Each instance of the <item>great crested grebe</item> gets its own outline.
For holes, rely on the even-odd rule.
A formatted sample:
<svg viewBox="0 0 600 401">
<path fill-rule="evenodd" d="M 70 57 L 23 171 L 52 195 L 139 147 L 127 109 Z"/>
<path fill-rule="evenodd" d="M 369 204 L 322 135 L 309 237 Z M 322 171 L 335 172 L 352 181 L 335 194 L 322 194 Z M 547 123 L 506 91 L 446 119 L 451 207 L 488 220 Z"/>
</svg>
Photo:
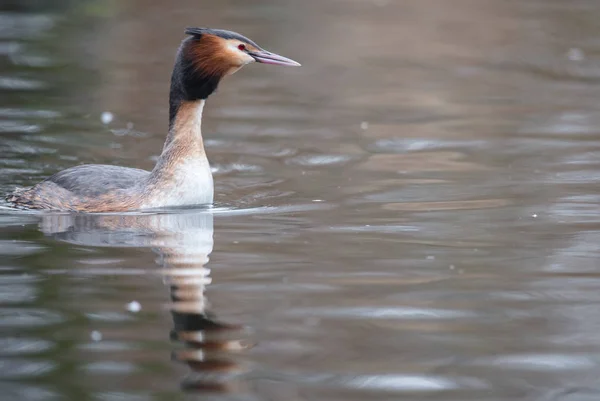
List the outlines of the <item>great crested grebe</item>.
<svg viewBox="0 0 600 401">
<path fill-rule="evenodd" d="M 30 188 L 17 189 L 6 198 L 9 202 L 26 208 L 91 212 L 112 212 L 174 206 L 209 204 L 213 202 L 213 180 L 208 160 L 205 153 L 201 131 L 201 121 L 204 104 L 209 95 L 214 92 L 222 78 L 235 72 L 245 65 L 254 62 L 287 66 L 301 66 L 297 62 L 265 50 L 249 39 L 231 31 L 203 28 L 189 28 L 184 31 L 189 36 L 183 40 L 178 50 L 172 75 L 169 100 L 169 131 L 161 154 L 152 172 L 139 169 L 106 165 L 79 165 L 59 172 Z"/>
</svg>

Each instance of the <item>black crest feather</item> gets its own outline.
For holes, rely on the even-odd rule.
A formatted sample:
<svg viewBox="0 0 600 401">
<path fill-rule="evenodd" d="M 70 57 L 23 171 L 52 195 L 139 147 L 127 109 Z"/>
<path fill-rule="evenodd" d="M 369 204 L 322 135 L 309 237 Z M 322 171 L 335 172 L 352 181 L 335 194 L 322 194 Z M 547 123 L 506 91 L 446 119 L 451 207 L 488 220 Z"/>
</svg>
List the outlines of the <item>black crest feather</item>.
<svg viewBox="0 0 600 401">
<path fill-rule="evenodd" d="M 241 41 L 252 45 L 257 48 L 261 49 L 257 44 L 248 38 L 242 35 L 235 32 L 220 29 L 216 29 L 197 27 L 189 27 L 185 29 L 185 34 L 194 36 L 200 38 L 203 34 L 212 35 L 220 37 L 224 39 L 236 39 Z"/>
</svg>

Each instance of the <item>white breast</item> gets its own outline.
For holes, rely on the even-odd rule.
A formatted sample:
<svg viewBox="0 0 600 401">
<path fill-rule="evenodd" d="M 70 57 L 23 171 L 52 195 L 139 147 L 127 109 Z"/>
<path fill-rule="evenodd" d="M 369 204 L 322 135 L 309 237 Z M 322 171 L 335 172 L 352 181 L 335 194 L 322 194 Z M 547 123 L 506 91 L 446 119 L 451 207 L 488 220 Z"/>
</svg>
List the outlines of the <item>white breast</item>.
<svg viewBox="0 0 600 401">
<path fill-rule="evenodd" d="M 174 168 L 172 180 L 160 186 L 154 195 L 143 204 L 141 208 L 150 208 L 174 206 L 196 205 L 211 204 L 213 200 L 214 189 L 213 188 L 213 178 L 207 158 L 199 159 L 195 158 L 181 162 Z"/>
</svg>

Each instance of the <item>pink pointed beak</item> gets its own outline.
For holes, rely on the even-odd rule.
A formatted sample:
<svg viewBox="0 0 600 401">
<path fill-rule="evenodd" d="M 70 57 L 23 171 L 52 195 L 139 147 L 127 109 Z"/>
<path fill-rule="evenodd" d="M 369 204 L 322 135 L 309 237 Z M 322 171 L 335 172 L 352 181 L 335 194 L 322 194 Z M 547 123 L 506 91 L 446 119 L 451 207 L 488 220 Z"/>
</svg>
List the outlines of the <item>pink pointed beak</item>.
<svg viewBox="0 0 600 401">
<path fill-rule="evenodd" d="M 249 52 L 247 53 L 254 58 L 257 62 L 267 64 L 287 66 L 301 66 L 301 64 L 293 60 L 265 50 Z"/>
</svg>

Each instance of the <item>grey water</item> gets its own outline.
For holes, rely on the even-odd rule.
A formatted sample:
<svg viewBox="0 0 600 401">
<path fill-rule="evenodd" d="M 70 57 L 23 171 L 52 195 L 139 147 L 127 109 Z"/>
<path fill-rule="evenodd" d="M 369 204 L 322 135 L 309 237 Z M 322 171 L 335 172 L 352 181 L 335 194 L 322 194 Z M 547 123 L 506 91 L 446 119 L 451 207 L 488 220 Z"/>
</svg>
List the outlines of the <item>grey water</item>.
<svg viewBox="0 0 600 401">
<path fill-rule="evenodd" d="M 383 400 L 498 401 L 505 400 L 588 401 L 600 399 L 600 5 L 595 0 L 453 0 L 159 1 L 64 0 L 51 2 L 11 0 L 0 6 L 0 195 L 35 183 L 54 172 L 81 163 L 104 163 L 150 169 L 161 149 L 167 127 L 168 84 L 175 51 L 186 26 L 212 26 L 241 32 L 268 49 L 302 62 L 297 69 L 252 64 L 223 82 L 206 106 L 203 132 L 216 183 L 215 207 L 104 215 L 26 212 L 0 203 L 0 400 Z"/>
</svg>

